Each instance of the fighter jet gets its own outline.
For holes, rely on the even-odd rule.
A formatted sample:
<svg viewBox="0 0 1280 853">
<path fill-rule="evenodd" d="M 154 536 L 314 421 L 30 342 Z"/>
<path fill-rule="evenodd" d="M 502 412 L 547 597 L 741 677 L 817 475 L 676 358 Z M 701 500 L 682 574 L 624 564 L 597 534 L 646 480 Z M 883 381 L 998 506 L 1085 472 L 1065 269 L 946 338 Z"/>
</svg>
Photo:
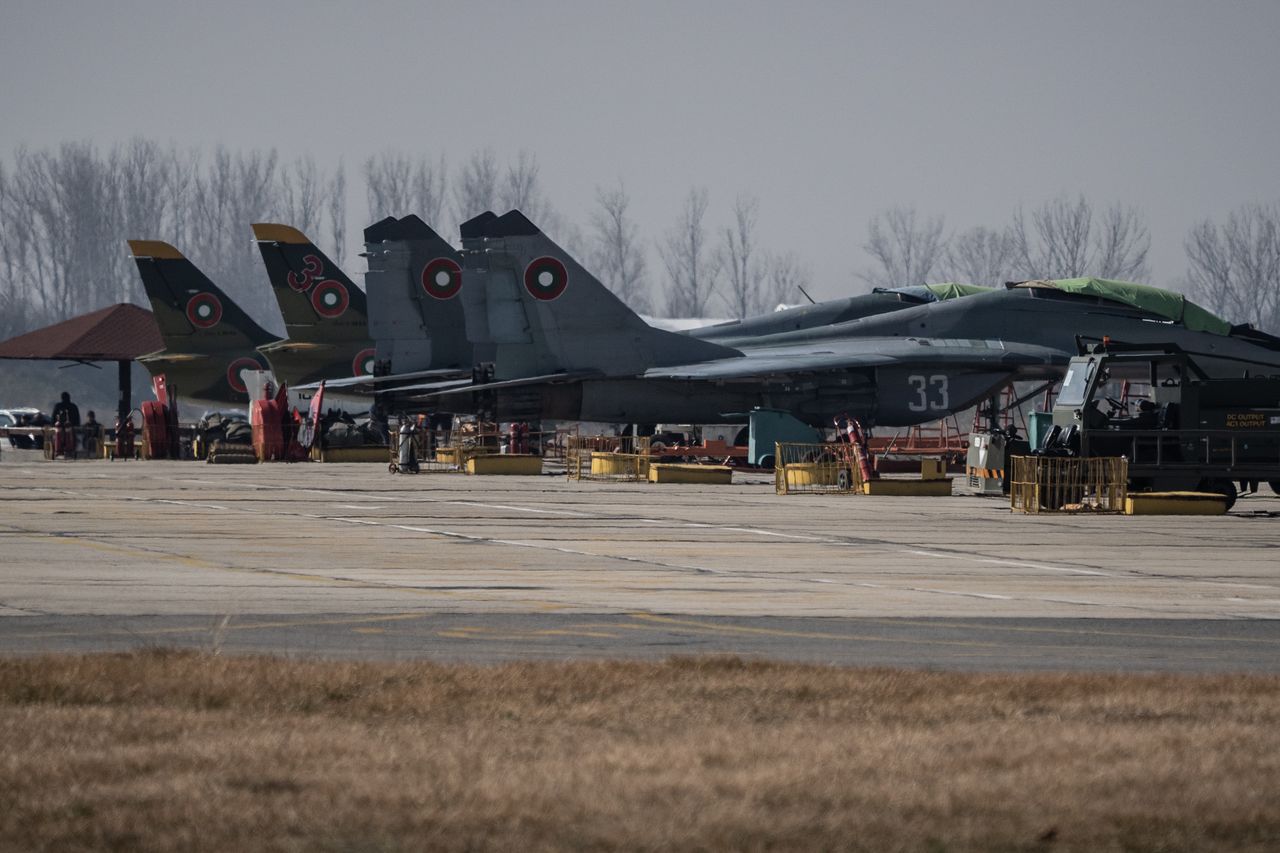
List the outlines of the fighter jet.
<svg viewBox="0 0 1280 853">
<path fill-rule="evenodd" d="M 492 379 L 465 389 L 440 389 L 431 393 L 442 399 L 470 394 L 469 407 L 504 419 L 545 418 L 630 422 L 720 422 L 758 406 L 784 409 L 817 426 L 844 412 L 870 425 L 907 426 L 965 409 L 1013 381 L 1056 379 L 1077 349 L 1077 336 L 1143 341 L 1175 341 L 1194 351 L 1217 349 L 1232 358 L 1236 370 L 1280 365 L 1280 349 L 1257 337 L 1231 331 L 1221 320 L 1215 331 L 1201 327 L 1198 310 L 1174 319 L 1154 312 L 1150 306 L 1052 287 L 1014 289 L 925 304 L 858 320 L 755 337 L 734 347 L 650 328 L 517 210 L 500 217 L 488 214 L 463 224 L 463 297 L 469 339 L 493 350 Z M 983 320 L 983 304 L 996 311 L 1034 304 L 1038 310 Z"/>
<path fill-rule="evenodd" d="M 1280 371 L 1280 339 L 1246 325 L 1232 325 L 1180 294 L 1143 284 L 1093 278 L 1008 282 L 1004 288 L 958 301 L 919 307 L 828 326 L 758 337 L 758 346 L 822 346 L 824 341 L 851 336 L 903 339 L 942 339 L 969 338 L 998 339 L 1008 343 L 1032 343 L 1055 349 L 1068 359 L 1078 351 L 1079 341 L 1100 342 L 1105 336 L 1124 344 L 1172 343 L 1189 352 L 1209 375 L 1225 378 L 1246 375 L 1269 375 Z"/>
<path fill-rule="evenodd" d="M 939 417 L 937 404 L 916 412 L 909 376 L 927 386 L 936 374 L 921 372 L 941 359 L 949 366 L 945 375 L 947 407 L 964 408 L 1014 377 L 1042 373 L 1052 354 L 1033 346 L 1013 352 L 992 341 L 897 341 L 849 339 L 834 345 L 760 347 L 751 341 L 732 346 L 650 327 L 517 210 L 500 217 L 489 213 L 463 224 L 463 298 L 469 340 L 493 352 L 490 379 L 466 389 L 441 389 L 430 393 L 447 401 L 470 393 L 469 407 L 505 419 L 537 418 L 626 422 L 725 422 L 758 407 L 784 408 L 810 423 L 824 424 L 845 411 L 870 423 L 911 424 Z"/>
<path fill-rule="evenodd" d="M 991 291 L 989 287 L 960 283 L 939 283 L 893 288 L 876 288 L 870 293 L 807 305 L 790 307 L 758 316 L 685 330 L 685 334 L 731 346 L 749 345 L 763 336 L 827 326 L 900 310 L 915 306 L 959 298 Z"/>
</svg>

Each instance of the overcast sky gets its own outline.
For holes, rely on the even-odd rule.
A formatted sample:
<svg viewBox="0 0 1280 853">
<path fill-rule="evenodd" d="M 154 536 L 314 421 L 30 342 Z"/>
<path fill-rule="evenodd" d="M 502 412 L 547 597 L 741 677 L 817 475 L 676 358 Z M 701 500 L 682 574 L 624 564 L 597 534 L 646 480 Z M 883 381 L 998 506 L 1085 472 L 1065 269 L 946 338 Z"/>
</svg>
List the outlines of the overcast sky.
<svg viewBox="0 0 1280 853">
<path fill-rule="evenodd" d="M 139 134 L 187 146 L 276 147 L 285 158 L 310 153 L 326 165 L 342 160 L 354 174 L 367 155 L 388 148 L 439 155 L 456 164 L 476 149 L 491 147 L 503 163 L 524 148 L 538 155 L 545 192 L 562 215 L 585 227 L 597 185 L 625 181 L 638 223 L 651 242 L 676 220 L 684 194 L 695 184 L 710 189 L 712 223 L 727 223 L 735 194 L 752 192 L 760 198 L 760 241 L 771 249 L 795 248 L 815 271 L 815 296 L 832 297 L 864 288 L 852 275 L 869 263 L 862 249 L 870 216 L 904 203 L 945 217 L 948 230 L 1007 223 L 1014 207 L 1080 191 L 1100 206 L 1119 201 L 1140 208 L 1152 230 L 1153 283 L 1172 286 L 1184 271 L 1182 240 L 1196 220 L 1221 217 L 1242 203 L 1280 201 L 1280 2 L 1107 2 L 625 3 L 229 2 L 74 2 L 3 0 L 0 31 L 0 152 L 85 138 L 106 146 Z M 352 219 L 353 245 L 365 223 Z"/>
</svg>

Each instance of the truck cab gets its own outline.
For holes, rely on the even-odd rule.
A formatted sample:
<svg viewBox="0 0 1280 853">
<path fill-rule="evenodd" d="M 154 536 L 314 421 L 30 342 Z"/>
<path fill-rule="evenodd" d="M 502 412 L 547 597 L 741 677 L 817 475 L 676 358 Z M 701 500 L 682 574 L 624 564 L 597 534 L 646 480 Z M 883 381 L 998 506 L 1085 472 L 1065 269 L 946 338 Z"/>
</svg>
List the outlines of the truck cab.
<svg viewBox="0 0 1280 853">
<path fill-rule="evenodd" d="M 1196 364 L 1193 357 L 1176 346 L 1126 345 L 1107 342 L 1085 349 L 1071 360 L 1052 413 L 1053 427 L 1039 450 L 1046 455 L 1123 456 L 1129 460 L 1130 486 L 1135 489 L 1212 490 L 1235 496 L 1234 481 L 1266 481 L 1280 486 L 1280 376 L 1242 376 L 1238 378 L 1209 378 Z"/>
</svg>

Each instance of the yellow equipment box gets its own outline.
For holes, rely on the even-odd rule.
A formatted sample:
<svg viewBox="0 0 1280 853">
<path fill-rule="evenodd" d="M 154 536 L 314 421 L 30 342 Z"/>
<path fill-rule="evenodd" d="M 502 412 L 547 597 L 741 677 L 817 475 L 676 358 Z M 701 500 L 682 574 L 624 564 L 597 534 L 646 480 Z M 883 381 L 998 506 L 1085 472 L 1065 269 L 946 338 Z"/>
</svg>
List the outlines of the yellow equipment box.
<svg viewBox="0 0 1280 853">
<path fill-rule="evenodd" d="M 874 496 L 951 496 L 953 478 L 913 480 L 899 479 L 879 479 L 867 481 L 862 484 L 863 494 Z"/>
<path fill-rule="evenodd" d="M 731 484 L 732 479 L 732 470 L 729 466 L 660 463 L 652 463 L 649 468 L 648 481 L 655 483 L 704 484 L 719 485 Z"/>
<path fill-rule="evenodd" d="M 1126 515 L 1221 515 L 1227 512 L 1225 495 L 1217 493 L 1183 492 L 1164 492 L 1130 493 L 1125 500 L 1124 511 Z"/>
<path fill-rule="evenodd" d="M 473 475 L 537 475 L 542 473 L 542 457 L 526 454 L 483 454 L 468 458 L 466 462 L 466 473 Z"/>
</svg>

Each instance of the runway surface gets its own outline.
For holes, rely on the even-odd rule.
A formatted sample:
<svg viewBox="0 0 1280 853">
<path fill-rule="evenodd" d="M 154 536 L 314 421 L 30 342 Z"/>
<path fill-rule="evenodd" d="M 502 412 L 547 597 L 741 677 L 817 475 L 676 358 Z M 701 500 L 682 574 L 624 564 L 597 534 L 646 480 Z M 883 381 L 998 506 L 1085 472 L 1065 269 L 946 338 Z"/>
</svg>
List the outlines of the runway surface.
<svg viewBox="0 0 1280 853">
<path fill-rule="evenodd" d="M 0 471 L 0 653 L 177 646 L 321 656 L 489 661 L 518 658 L 647 657 L 715 653 L 846 664 L 979 669 L 1280 671 L 1280 501 L 1269 492 L 1244 498 L 1227 517 L 1013 516 L 1004 501 L 987 498 L 877 498 L 830 495 L 776 496 L 768 477 L 748 476 L 722 487 L 570 482 L 561 477 L 390 476 L 380 465 L 211 466 L 192 462 L 45 462 L 5 450 Z"/>
</svg>

